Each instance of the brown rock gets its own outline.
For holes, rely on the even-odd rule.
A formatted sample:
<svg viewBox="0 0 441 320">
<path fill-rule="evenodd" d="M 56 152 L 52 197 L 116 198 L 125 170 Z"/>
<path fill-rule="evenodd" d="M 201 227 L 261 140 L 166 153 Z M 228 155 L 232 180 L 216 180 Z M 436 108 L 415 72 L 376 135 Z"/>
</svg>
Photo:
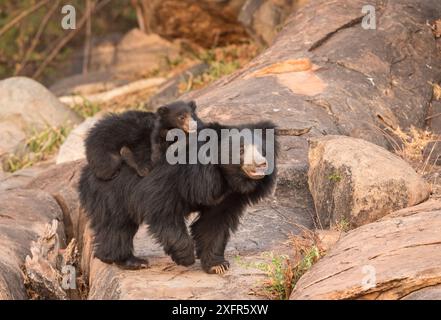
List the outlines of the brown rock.
<svg viewBox="0 0 441 320">
<path fill-rule="evenodd" d="M 421 289 L 411 293 L 403 298 L 401 299 L 404 300 L 441 300 L 441 285 L 436 285 L 438 286 L 429 287 Z"/>
<path fill-rule="evenodd" d="M 61 208 L 63 213 L 63 218 L 65 230 L 68 241 L 75 236 L 81 245 L 84 226 L 80 221 L 80 206 L 77 189 L 78 183 L 82 168 L 85 164 L 85 160 L 76 160 L 78 161 L 68 162 L 58 165 L 54 165 L 42 172 L 28 183 L 24 188 L 31 189 L 39 189 L 48 193 L 54 197 Z"/>
<path fill-rule="evenodd" d="M 37 240 L 38 236 L 43 233 L 46 223 L 50 223 L 53 219 L 62 220 L 62 214 L 61 210 L 57 203 L 50 195 L 45 192 L 36 190 L 14 190 L 0 193 L 0 237 L 0 299 L 27 299 L 27 295 L 24 286 L 21 268 L 24 263 L 25 258 L 30 252 L 31 241 Z M 64 232 L 60 228 L 59 235 L 64 240 Z"/>
<path fill-rule="evenodd" d="M 386 299 L 417 298 L 418 292 L 422 295 L 428 293 L 433 286 L 441 284 L 441 217 L 440 202 L 433 202 L 405 209 L 381 220 L 358 228 L 343 236 L 331 250 L 299 280 L 292 294 L 290 299 Z M 431 292 L 434 297 L 439 293 L 439 289 Z"/>
<path fill-rule="evenodd" d="M 113 70 L 119 73 L 129 73 L 143 75 L 147 74 L 162 67 L 167 63 L 167 59 L 172 59 L 176 58 L 180 49 L 168 41 L 155 34 L 151 34 L 147 35 L 138 29 L 133 29 L 124 36 L 118 44 L 116 48 L 115 59 Z"/>
<path fill-rule="evenodd" d="M 430 191 L 428 184 L 416 173 L 412 167 L 403 160 L 385 149 L 364 140 L 341 136 L 328 136 L 311 141 L 309 155 L 310 168 L 308 174 L 309 187 L 313 197 L 317 215 L 322 226 L 337 225 L 343 222 L 355 227 L 374 221 L 395 210 L 418 204 L 428 198 Z"/>
</svg>

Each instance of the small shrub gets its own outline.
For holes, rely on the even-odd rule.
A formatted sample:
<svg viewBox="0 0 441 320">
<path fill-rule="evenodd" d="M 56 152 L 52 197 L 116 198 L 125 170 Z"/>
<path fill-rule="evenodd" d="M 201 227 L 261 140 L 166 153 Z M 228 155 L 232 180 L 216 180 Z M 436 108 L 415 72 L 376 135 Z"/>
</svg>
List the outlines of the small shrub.
<svg viewBox="0 0 441 320">
<path fill-rule="evenodd" d="M 342 180 L 342 176 L 337 172 L 336 172 L 332 173 L 332 174 L 328 176 L 328 179 L 333 182 L 340 182 Z"/>
<path fill-rule="evenodd" d="M 84 98 L 83 103 L 72 105 L 72 109 L 84 118 L 91 117 L 93 116 L 101 110 L 101 108 L 99 104 L 88 101 L 90 100 L 85 99 Z"/>
</svg>

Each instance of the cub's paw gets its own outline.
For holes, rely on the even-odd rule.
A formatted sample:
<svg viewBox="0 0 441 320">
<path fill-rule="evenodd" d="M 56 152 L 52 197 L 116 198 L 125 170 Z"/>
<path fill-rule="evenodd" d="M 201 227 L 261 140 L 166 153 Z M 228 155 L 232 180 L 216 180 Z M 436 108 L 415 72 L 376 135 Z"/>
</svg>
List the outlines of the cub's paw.
<svg viewBox="0 0 441 320">
<path fill-rule="evenodd" d="M 123 261 L 115 262 L 120 268 L 128 270 L 135 270 L 144 269 L 149 267 L 149 264 L 147 259 L 143 259 L 133 256 Z"/>
<path fill-rule="evenodd" d="M 145 167 L 146 168 L 139 168 L 137 171 L 138 176 L 143 177 L 148 176 L 149 172 L 150 172 L 149 168 Z"/>
<path fill-rule="evenodd" d="M 227 260 L 223 259 L 217 259 L 215 260 L 214 260 L 210 263 L 206 263 L 202 262 L 202 266 L 205 272 L 209 273 L 210 274 L 224 274 L 228 271 L 230 267 L 230 263 Z"/>
</svg>

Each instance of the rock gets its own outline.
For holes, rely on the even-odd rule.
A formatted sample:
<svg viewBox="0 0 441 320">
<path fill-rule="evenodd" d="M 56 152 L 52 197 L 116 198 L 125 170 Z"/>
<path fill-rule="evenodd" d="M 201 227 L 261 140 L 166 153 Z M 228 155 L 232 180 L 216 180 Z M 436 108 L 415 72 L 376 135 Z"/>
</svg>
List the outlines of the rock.
<svg viewBox="0 0 441 320">
<path fill-rule="evenodd" d="M 441 300 L 441 285 L 436 285 L 438 286 L 429 287 L 418 290 L 411 293 L 403 298 L 401 299 L 404 300 Z"/>
<path fill-rule="evenodd" d="M 48 163 L 40 163 L 36 165 L 28 168 L 19 170 L 11 174 L 6 175 L 2 179 L 0 176 L 0 192 L 5 191 L 11 190 L 18 189 L 26 185 L 40 173 L 45 170 L 46 170 L 49 165 Z"/>
<path fill-rule="evenodd" d="M 246 28 L 251 37 L 255 39 L 264 45 L 271 44 L 279 31 L 279 27 L 285 20 L 289 14 L 302 5 L 306 1 L 302 0 L 298 1 L 250 0 L 244 3 L 239 14 L 238 19 Z"/>
<path fill-rule="evenodd" d="M 200 1 L 186 0 L 141 0 L 136 12 L 143 18 L 144 31 L 156 33 L 165 38 L 170 39 L 182 38 L 190 40 L 206 48 L 211 48 L 216 46 L 243 42 L 249 39 L 245 29 L 237 19 L 238 14 L 242 5 L 247 1 L 245 0 L 230 0 L 216 1 L 204 0 Z"/>
<path fill-rule="evenodd" d="M 73 161 L 85 158 L 85 152 L 84 141 L 86 137 L 88 132 L 94 125 L 103 115 L 103 113 L 99 113 L 93 117 L 88 118 L 74 129 L 70 133 L 60 148 L 56 160 L 57 164 Z"/>
<path fill-rule="evenodd" d="M 365 225 L 351 231 L 341 238 L 333 248 L 306 273 L 302 277 L 297 284 L 290 299 L 399 299 L 407 297 L 417 297 L 418 292 L 428 294 L 430 288 L 441 283 L 441 202 L 432 200 L 430 202 L 395 212 L 379 221 Z M 430 294 L 439 294 L 439 287 Z"/>
<path fill-rule="evenodd" d="M 62 209 L 63 215 L 64 227 L 67 239 L 69 242 L 73 237 L 77 238 L 80 248 L 81 246 L 85 222 L 81 221 L 80 218 L 79 208 L 80 206 L 77 189 L 78 183 L 82 168 L 86 164 L 85 160 L 77 160 L 79 161 L 69 162 L 51 166 L 28 182 L 23 188 L 30 189 L 39 189 L 48 193 L 54 198 Z"/>
<path fill-rule="evenodd" d="M 151 72 L 160 68 L 166 64 L 168 59 L 171 60 L 177 58 L 180 49 L 168 41 L 155 34 L 151 34 L 147 35 L 138 29 L 133 29 L 125 35 L 117 45 L 115 56 L 115 63 L 113 69 L 115 72 L 122 73 L 137 74 L 141 76 L 151 73 Z"/>
<path fill-rule="evenodd" d="M 314 231 L 317 236 L 320 244 L 321 249 L 325 252 L 329 251 L 338 241 L 344 234 L 344 233 L 340 231 L 330 230 L 321 230 L 319 229 Z"/>
<path fill-rule="evenodd" d="M 20 145 L 24 143 L 25 137 L 37 130 L 43 130 L 47 125 L 54 126 L 59 126 L 68 124 L 75 125 L 81 121 L 81 117 L 64 105 L 42 85 L 31 79 L 23 77 L 14 77 L 0 81 L 0 158 L 6 154 L 15 152 Z"/>
<path fill-rule="evenodd" d="M 148 104 L 151 108 L 155 109 L 162 105 L 169 103 L 177 99 L 180 95 L 180 85 L 182 82 L 186 82 L 191 78 L 193 78 L 201 74 L 210 67 L 205 63 L 200 63 L 191 67 L 186 70 L 175 76 L 159 87 L 155 94 L 150 98 Z"/>
<path fill-rule="evenodd" d="M 341 136 L 328 136 L 311 141 L 309 155 L 310 168 L 308 174 L 309 187 L 311 191 L 320 225 L 324 227 L 346 223 L 353 227 L 359 226 L 374 221 L 395 210 L 415 205 L 427 199 L 430 193 L 429 185 L 416 173 L 412 167 L 403 160 L 385 149 L 364 140 Z"/>
<path fill-rule="evenodd" d="M 51 92 L 58 96 L 73 95 L 73 94 L 84 95 L 92 94 L 113 89 L 119 86 L 125 85 L 130 82 L 129 78 L 124 79 L 120 78 L 115 78 L 115 75 L 109 70 L 102 71 L 93 71 L 86 74 L 78 74 L 66 77 L 57 81 L 57 82 L 50 86 Z"/>
<path fill-rule="evenodd" d="M 26 255 L 30 254 L 31 241 L 37 240 L 38 236 L 44 232 L 45 224 L 51 222 L 54 218 L 61 221 L 62 217 L 62 212 L 56 201 L 47 192 L 36 190 L 16 190 L 0 193 L 0 229 L 0 274 L 0 299 L 28 299 L 23 282 L 24 281 L 21 268 L 24 263 Z M 60 223 L 59 237 L 64 240 L 64 232 Z"/>
</svg>

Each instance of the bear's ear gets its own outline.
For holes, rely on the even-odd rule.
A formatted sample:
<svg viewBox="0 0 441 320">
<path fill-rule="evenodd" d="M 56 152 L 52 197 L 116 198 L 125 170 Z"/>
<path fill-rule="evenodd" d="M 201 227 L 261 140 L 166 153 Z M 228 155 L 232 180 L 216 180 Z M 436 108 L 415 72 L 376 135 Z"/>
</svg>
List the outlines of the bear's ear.
<svg viewBox="0 0 441 320">
<path fill-rule="evenodd" d="M 195 111 L 197 107 L 196 102 L 192 100 L 192 102 L 191 100 L 188 104 L 194 113 L 194 111 Z"/>
<path fill-rule="evenodd" d="M 161 106 L 163 107 L 159 107 L 157 110 L 157 113 L 162 116 L 163 115 L 167 114 L 169 110 L 167 107 L 168 106 Z"/>
</svg>

